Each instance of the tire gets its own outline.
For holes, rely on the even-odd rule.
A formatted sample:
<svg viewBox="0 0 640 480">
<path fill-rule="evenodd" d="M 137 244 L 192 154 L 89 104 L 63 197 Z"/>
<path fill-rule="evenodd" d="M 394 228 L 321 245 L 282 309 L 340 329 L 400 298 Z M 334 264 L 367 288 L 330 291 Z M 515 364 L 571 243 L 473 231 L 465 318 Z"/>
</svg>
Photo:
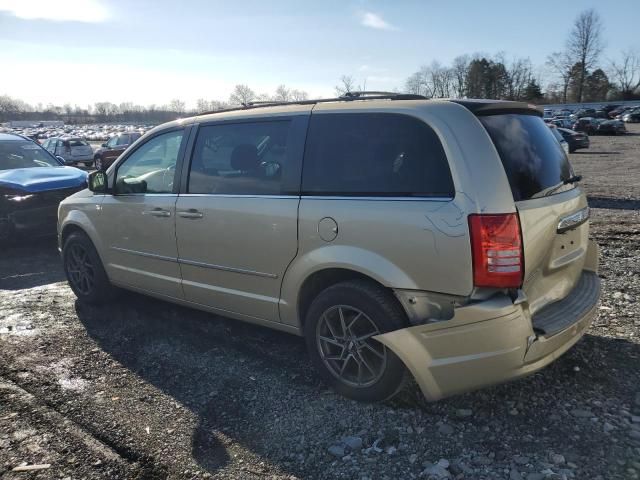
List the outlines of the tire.
<svg viewBox="0 0 640 480">
<path fill-rule="evenodd" d="M 89 304 L 101 304 L 114 298 L 116 290 L 111 284 L 107 276 L 100 258 L 93 244 L 86 234 L 79 232 L 74 232 L 65 241 L 62 252 L 63 265 L 69 285 L 79 300 Z"/>
<path fill-rule="evenodd" d="M 576 149 L 575 147 L 570 147 L 569 149 L 569 153 L 575 153 Z"/>
<path fill-rule="evenodd" d="M 383 401 L 392 397 L 402 389 L 408 374 L 403 362 L 388 348 L 372 338 L 362 338 L 401 329 L 408 326 L 406 315 L 394 297 L 385 289 L 372 282 L 361 280 L 356 280 L 336 284 L 322 291 L 313 301 L 307 312 L 304 327 L 305 340 L 312 363 L 326 383 L 341 395 L 358 401 L 373 402 Z"/>
</svg>

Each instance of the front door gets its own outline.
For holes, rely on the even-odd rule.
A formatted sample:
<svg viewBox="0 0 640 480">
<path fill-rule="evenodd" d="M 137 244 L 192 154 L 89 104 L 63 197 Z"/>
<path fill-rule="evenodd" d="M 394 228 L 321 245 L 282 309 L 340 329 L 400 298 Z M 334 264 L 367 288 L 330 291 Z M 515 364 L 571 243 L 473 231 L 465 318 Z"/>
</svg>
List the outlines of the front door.
<svg viewBox="0 0 640 480">
<path fill-rule="evenodd" d="M 183 149 L 184 139 L 184 128 L 154 136 L 142 144 L 116 167 L 113 195 L 106 195 L 102 205 L 102 224 L 99 233 L 106 241 L 105 264 L 110 279 L 115 283 L 134 287 L 149 292 L 182 299 L 182 290 L 175 235 L 175 206 L 177 198 L 177 188 L 174 184 L 176 177 L 176 165 Z"/>
<path fill-rule="evenodd" d="M 305 129 L 307 113 L 296 117 L 277 117 L 240 123 L 211 124 L 199 127 L 190 165 L 176 207 L 176 232 L 185 299 L 225 312 L 271 321 L 279 321 L 278 308 L 282 278 L 287 267 L 297 252 L 297 214 L 299 201 L 298 190 Z"/>
</svg>

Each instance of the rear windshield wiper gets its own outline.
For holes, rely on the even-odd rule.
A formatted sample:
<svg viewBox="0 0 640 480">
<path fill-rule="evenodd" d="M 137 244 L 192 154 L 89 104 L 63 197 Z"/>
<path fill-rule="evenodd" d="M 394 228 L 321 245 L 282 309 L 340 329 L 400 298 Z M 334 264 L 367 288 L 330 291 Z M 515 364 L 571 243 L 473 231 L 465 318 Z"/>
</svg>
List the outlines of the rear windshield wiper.
<svg viewBox="0 0 640 480">
<path fill-rule="evenodd" d="M 580 175 L 574 175 L 564 180 L 563 183 L 564 185 L 569 184 L 571 184 L 579 182 L 582 180 L 582 176 Z"/>
<path fill-rule="evenodd" d="M 549 196 L 551 195 L 564 186 L 568 184 L 573 184 L 578 182 L 582 180 L 582 176 L 578 175 L 574 175 L 566 179 L 562 180 L 557 184 L 553 186 L 547 188 L 535 194 L 532 198 L 537 198 Z"/>
</svg>

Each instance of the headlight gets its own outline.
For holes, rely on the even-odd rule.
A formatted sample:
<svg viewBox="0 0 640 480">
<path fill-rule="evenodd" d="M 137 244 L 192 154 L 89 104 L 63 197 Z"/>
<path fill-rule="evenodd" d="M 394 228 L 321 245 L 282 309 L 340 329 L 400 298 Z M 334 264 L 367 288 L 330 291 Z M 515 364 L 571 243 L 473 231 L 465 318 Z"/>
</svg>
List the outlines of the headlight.
<svg viewBox="0 0 640 480">
<path fill-rule="evenodd" d="M 19 202 L 27 200 L 35 195 L 24 191 L 15 189 L 3 188 L 0 187 L 0 197 L 8 201 L 15 202 Z"/>
</svg>

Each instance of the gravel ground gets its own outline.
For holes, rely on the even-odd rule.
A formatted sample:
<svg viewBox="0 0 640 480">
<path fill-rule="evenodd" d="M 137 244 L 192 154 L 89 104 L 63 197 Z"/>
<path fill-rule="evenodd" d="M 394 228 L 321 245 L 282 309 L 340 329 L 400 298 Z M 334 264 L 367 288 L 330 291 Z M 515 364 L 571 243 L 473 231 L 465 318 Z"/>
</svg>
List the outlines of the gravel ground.
<svg viewBox="0 0 640 480">
<path fill-rule="evenodd" d="M 631 125 L 625 137 L 593 137 L 591 150 L 571 155 L 575 171 L 583 176 L 593 210 L 592 235 L 601 247 L 602 303 L 599 316 L 583 340 L 551 366 L 526 379 L 430 404 L 423 400 L 415 384 L 386 404 L 366 405 L 341 398 L 327 389 L 311 370 L 302 339 L 126 293 L 110 307 L 95 309 L 77 304 L 65 281 L 53 239 L 31 242 L 0 252 L 0 479 L 104 479 L 124 478 L 155 479 L 223 478 L 262 479 L 362 479 L 431 478 L 535 480 L 540 479 L 640 479 L 640 155 L 640 126 Z M 35 468 L 28 472 L 12 471 L 16 468 Z"/>
</svg>

